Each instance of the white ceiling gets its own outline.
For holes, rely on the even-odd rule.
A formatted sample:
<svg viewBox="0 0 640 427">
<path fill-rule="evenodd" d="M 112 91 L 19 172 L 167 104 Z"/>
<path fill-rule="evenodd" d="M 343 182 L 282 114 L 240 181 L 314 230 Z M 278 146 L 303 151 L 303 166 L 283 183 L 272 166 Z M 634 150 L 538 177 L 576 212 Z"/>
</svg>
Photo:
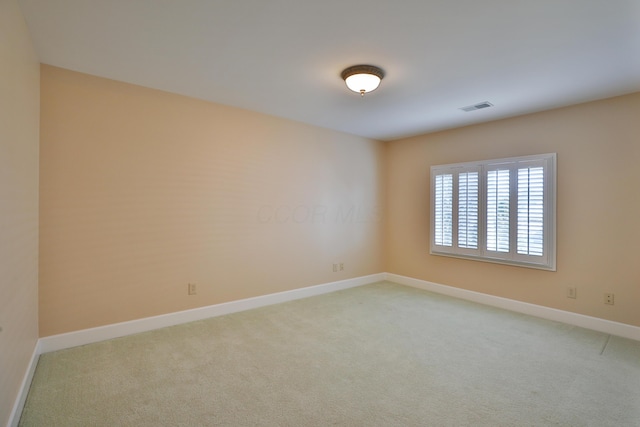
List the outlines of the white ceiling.
<svg viewBox="0 0 640 427">
<path fill-rule="evenodd" d="M 388 140 L 548 109 L 633 92 L 640 91 L 640 0 L 197 0 L 18 0 L 42 63 L 252 110 L 367 137 Z M 345 67 L 361 63 L 380 66 L 387 72 L 380 88 L 362 98 L 347 89 L 339 74 Z M 466 113 L 458 108 L 485 101 L 495 104 L 493 108 Z"/>
</svg>

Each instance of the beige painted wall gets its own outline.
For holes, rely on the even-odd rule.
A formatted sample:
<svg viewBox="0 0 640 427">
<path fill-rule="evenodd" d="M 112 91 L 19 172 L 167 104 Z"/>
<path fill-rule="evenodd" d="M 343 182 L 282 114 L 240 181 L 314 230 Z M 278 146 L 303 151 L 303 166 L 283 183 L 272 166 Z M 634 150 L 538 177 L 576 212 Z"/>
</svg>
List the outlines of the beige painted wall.
<svg viewBox="0 0 640 427">
<path fill-rule="evenodd" d="M 0 421 L 0 425 L 6 425 L 38 338 L 37 320 L 38 252 L 38 166 L 39 110 L 39 65 L 23 18 L 15 0 L 0 0 L 0 329 Z"/>
<path fill-rule="evenodd" d="M 387 267 L 389 272 L 466 289 L 639 326 L 640 320 L 640 265 L 638 261 L 640 234 L 640 198 L 638 194 L 640 183 L 640 93 L 392 142 L 388 147 L 388 252 Z M 557 272 L 552 272 L 429 255 L 429 169 L 431 165 L 544 153 L 554 152 L 558 155 L 557 196 Z M 603 305 L 604 292 L 614 292 L 615 306 Z M 568 286 L 577 286 L 577 299 L 568 299 L 565 292 Z"/>
<path fill-rule="evenodd" d="M 40 334 L 45 336 L 371 274 L 383 272 L 384 143 L 377 142 L 264 115 L 42 65 L 41 74 L 41 169 Z M 187 296 L 187 283 L 197 283 L 198 295 Z M 332 263 L 344 263 L 344 271 L 333 273 Z"/>
</svg>

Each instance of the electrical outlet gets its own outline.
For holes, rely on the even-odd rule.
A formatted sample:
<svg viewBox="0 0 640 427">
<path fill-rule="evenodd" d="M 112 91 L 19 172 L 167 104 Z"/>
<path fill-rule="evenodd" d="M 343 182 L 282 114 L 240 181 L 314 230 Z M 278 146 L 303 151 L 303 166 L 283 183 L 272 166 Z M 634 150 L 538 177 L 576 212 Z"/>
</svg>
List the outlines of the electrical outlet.
<svg viewBox="0 0 640 427">
<path fill-rule="evenodd" d="M 567 290 L 567 297 L 569 298 L 576 299 L 577 297 L 577 291 L 576 287 L 568 287 Z"/>
<path fill-rule="evenodd" d="M 188 286 L 188 295 L 195 295 L 197 294 L 197 290 L 196 285 L 195 283 L 189 283 Z"/>
<path fill-rule="evenodd" d="M 335 264 L 334 262 L 333 267 L 333 272 L 337 272 L 338 270 L 338 264 Z"/>
<path fill-rule="evenodd" d="M 344 270 L 344 263 L 340 263 L 339 266 L 339 270 L 342 271 Z"/>
<path fill-rule="evenodd" d="M 612 293 L 605 293 L 604 296 L 604 303 L 610 305 L 614 305 L 614 294 Z"/>
</svg>

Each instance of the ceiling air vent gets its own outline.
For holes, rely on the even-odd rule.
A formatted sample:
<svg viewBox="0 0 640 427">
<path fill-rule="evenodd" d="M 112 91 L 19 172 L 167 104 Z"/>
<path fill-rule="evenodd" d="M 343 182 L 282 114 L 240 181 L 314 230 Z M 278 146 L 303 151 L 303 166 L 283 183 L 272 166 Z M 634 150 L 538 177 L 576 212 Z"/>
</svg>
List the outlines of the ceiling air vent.
<svg viewBox="0 0 640 427">
<path fill-rule="evenodd" d="M 488 108 L 494 106 L 490 102 L 486 101 L 477 104 L 465 107 L 460 108 L 460 110 L 467 112 L 473 111 L 481 109 Z"/>
</svg>

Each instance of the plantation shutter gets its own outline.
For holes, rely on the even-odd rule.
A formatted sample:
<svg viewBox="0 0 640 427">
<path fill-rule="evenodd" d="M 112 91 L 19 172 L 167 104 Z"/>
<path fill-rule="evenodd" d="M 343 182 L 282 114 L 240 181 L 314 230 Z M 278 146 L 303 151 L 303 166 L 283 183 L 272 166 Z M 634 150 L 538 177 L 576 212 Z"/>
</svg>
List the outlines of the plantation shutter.
<svg viewBox="0 0 640 427">
<path fill-rule="evenodd" d="M 479 188 L 479 172 L 463 172 L 458 175 L 458 245 L 460 248 L 473 249 L 478 249 L 478 226 L 479 222 L 478 218 Z"/>
<path fill-rule="evenodd" d="M 517 253 L 522 255 L 543 256 L 544 252 L 544 168 L 541 166 L 537 167 L 518 168 L 517 234 Z"/>
<path fill-rule="evenodd" d="M 453 174 L 441 174 L 435 176 L 435 197 L 434 202 L 435 206 L 434 211 L 435 216 L 434 227 L 435 244 L 439 246 L 452 246 L 453 240 Z"/>
<path fill-rule="evenodd" d="M 487 175 L 487 226 L 486 249 L 490 251 L 509 253 L 510 244 L 510 173 L 509 169 L 503 169 L 499 170 L 488 170 Z"/>
<path fill-rule="evenodd" d="M 555 247 L 556 233 L 555 206 L 556 154 L 547 154 L 453 164 L 431 166 L 431 226 L 430 253 L 435 254 L 551 270 L 555 271 L 556 254 Z"/>
</svg>

